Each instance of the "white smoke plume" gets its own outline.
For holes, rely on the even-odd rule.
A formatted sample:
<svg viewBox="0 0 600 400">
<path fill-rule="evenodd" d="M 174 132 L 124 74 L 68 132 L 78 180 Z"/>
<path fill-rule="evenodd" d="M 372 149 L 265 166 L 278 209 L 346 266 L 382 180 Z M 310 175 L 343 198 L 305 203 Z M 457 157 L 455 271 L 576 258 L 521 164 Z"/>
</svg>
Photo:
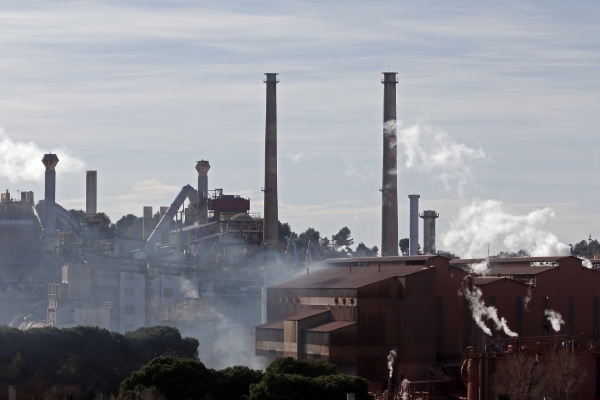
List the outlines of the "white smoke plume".
<svg viewBox="0 0 600 400">
<path fill-rule="evenodd" d="M 402 392 L 402 400 L 408 400 L 409 398 L 409 387 L 410 381 L 406 379 L 404 379 L 401 384 Z"/>
<path fill-rule="evenodd" d="M 528 291 L 526 296 L 523 300 L 523 305 L 524 309 L 528 312 L 530 312 L 530 310 L 528 308 L 528 304 L 530 301 L 532 297 L 532 286 L 530 285 L 528 285 Z"/>
<path fill-rule="evenodd" d="M 582 257 L 578 256 L 578 258 L 582 260 L 582 265 L 586 268 L 593 269 L 593 265 L 590 260 L 584 257 Z"/>
<path fill-rule="evenodd" d="M 389 373 L 389 377 L 392 378 L 393 374 L 394 365 L 397 357 L 397 350 L 395 349 L 391 349 L 387 357 L 387 362 Z"/>
<path fill-rule="evenodd" d="M 4 130 L 0 126 L 0 176 L 7 178 L 10 182 L 25 181 L 43 181 L 45 168 L 41 162 L 42 158 L 45 153 L 53 153 L 57 154 L 60 160 L 57 168 L 57 173 L 81 171 L 85 166 L 84 162 L 80 159 L 71 155 L 70 151 L 65 148 L 57 148 L 49 151 L 41 148 L 35 143 L 31 141 L 27 142 L 16 142 L 11 139 L 5 134 Z"/>
<path fill-rule="evenodd" d="M 451 221 L 449 231 L 445 232 L 442 239 L 445 248 L 449 248 L 466 258 L 476 257 L 486 250 L 489 243 L 501 245 L 509 251 L 516 251 L 524 249 L 530 252 L 531 256 L 543 256 L 570 255 L 570 249 L 568 245 L 561 243 L 555 235 L 539 228 L 556 214 L 551 208 L 538 209 L 524 215 L 511 215 L 503 210 L 502 202 L 494 200 L 474 200 L 471 204 L 462 208 L 456 218 Z"/>
<path fill-rule="evenodd" d="M 463 295 L 467 300 L 472 313 L 472 317 L 476 323 L 487 335 L 492 336 L 492 330 L 486 325 L 485 320 L 492 320 L 494 323 L 494 330 L 503 330 L 506 335 L 513 337 L 518 337 L 517 333 L 510 330 L 504 317 L 499 318 L 498 313 L 496 308 L 492 306 L 486 306 L 482 298 L 482 293 L 480 289 L 476 287 L 472 290 L 465 286 L 459 291 L 459 295 Z"/>
<path fill-rule="evenodd" d="M 486 259 L 480 263 L 470 264 L 468 266 L 470 272 L 478 275 L 482 275 L 484 276 L 490 273 L 489 264 L 489 259 Z"/>
<path fill-rule="evenodd" d="M 555 332 L 559 332 L 561 327 L 559 326 L 565 324 L 565 322 L 562 317 L 561 314 L 555 311 L 550 309 L 545 309 L 544 314 L 547 318 L 550 323 L 551 323 L 552 327 Z"/>
<path fill-rule="evenodd" d="M 456 142 L 446 133 L 416 124 L 401 130 L 398 134 L 398 140 L 405 159 L 405 169 L 415 169 L 429 173 L 443 182 L 446 190 L 454 190 L 462 197 L 464 188 L 474 177 L 470 167 L 471 161 L 484 160 L 490 158 L 480 149 L 474 149 Z"/>
</svg>

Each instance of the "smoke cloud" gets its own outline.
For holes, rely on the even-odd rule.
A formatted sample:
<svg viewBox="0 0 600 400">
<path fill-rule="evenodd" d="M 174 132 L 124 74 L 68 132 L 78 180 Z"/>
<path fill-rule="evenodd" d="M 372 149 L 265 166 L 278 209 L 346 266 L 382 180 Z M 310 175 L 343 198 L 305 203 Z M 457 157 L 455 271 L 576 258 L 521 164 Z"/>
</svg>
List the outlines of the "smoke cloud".
<svg viewBox="0 0 600 400">
<path fill-rule="evenodd" d="M 401 384 L 402 392 L 402 400 L 408 400 L 409 398 L 409 387 L 410 381 L 406 379 L 404 379 Z"/>
<path fill-rule="evenodd" d="M 484 160 L 490 158 L 480 149 L 474 149 L 453 141 L 447 133 L 435 130 L 417 124 L 399 131 L 398 140 L 405 157 L 405 165 L 406 169 L 414 168 L 434 175 L 435 179 L 439 179 L 444 183 L 445 189 L 455 191 L 462 197 L 464 188 L 474 177 L 470 167 L 471 161 Z"/>
<path fill-rule="evenodd" d="M 510 330 L 504 317 L 499 318 L 496 307 L 490 306 L 486 306 L 482 299 L 482 293 L 480 289 L 476 287 L 472 290 L 465 286 L 459 291 L 459 295 L 463 295 L 467 300 L 472 313 L 472 317 L 476 323 L 487 335 L 492 336 L 492 330 L 486 325 L 485 320 L 492 320 L 494 323 L 494 330 L 503 330 L 506 335 L 513 337 L 518 337 L 517 333 Z"/>
<path fill-rule="evenodd" d="M 546 309 L 544 312 L 545 317 L 546 316 L 552 327 L 555 332 L 559 332 L 561 327 L 559 326 L 565 324 L 565 322 L 562 317 L 559 313 L 555 311 L 550 309 Z"/>
<path fill-rule="evenodd" d="M 489 259 L 485 259 L 485 260 L 479 263 L 471 264 L 470 263 L 468 267 L 471 273 L 472 273 L 485 276 L 486 275 L 490 272 L 489 267 Z"/>
<path fill-rule="evenodd" d="M 389 373 L 389 377 L 392 378 L 393 374 L 394 365 L 397 357 L 397 350 L 395 349 L 391 349 L 387 357 L 387 362 Z"/>
<path fill-rule="evenodd" d="M 532 297 L 532 287 L 533 286 L 529 285 L 527 294 L 525 298 L 523 300 L 523 305 L 524 309 L 528 312 L 530 312 L 530 310 L 528 308 L 528 304 L 530 301 Z"/>
<path fill-rule="evenodd" d="M 577 257 L 582 260 L 582 265 L 587 268 L 592 269 L 593 269 L 593 265 L 590 260 L 584 257 Z"/>
<path fill-rule="evenodd" d="M 509 251 L 515 252 L 522 249 L 529 251 L 532 256 L 543 256 L 570 255 L 570 249 L 568 245 L 561 243 L 554 234 L 539 228 L 556 214 L 551 208 L 538 209 L 524 215 L 511 215 L 503 210 L 502 202 L 494 200 L 475 200 L 472 204 L 464 207 L 460 210 L 458 215 L 450 224 L 450 229 L 443 236 L 442 241 L 445 247 L 451 249 L 465 258 L 476 257 L 487 249 L 488 244 L 502 245 Z"/>
<path fill-rule="evenodd" d="M 71 155 L 70 151 L 65 148 L 57 148 L 49 151 L 41 148 L 34 142 L 16 142 L 12 140 L 5 134 L 4 130 L 0 126 L 0 176 L 7 178 L 10 182 L 25 181 L 43 181 L 45 168 L 41 162 L 42 157 L 46 153 L 54 153 L 58 155 L 60 161 L 57 169 L 57 173 L 81 171 L 85 166 L 84 162 L 80 159 Z"/>
</svg>

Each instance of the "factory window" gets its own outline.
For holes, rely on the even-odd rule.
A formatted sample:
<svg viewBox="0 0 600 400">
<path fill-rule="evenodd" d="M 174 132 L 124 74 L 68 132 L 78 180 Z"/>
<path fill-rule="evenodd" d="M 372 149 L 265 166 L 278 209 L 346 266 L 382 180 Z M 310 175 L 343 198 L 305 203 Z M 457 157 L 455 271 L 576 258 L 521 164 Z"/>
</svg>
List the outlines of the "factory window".
<svg viewBox="0 0 600 400">
<path fill-rule="evenodd" d="M 164 289 L 163 292 L 163 296 L 166 297 L 173 297 L 173 289 Z"/>
<path fill-rule="evenodd" d="M 125 332 L 133 331 L 134 329 L 134 324 L 125 324 L 124 327 Z"/>
<path fill-rule="evenodd" d="M 125 314 L 130 315 L 136 314 L 135 313 L 135 311 L 134 306 L 125 306 Z"/>
<path fill-rule="evenodd" d="M 130 297 L 128 298 L 134 297 L 134 288 L 126 288 L 125 287 L 124 292 L 125 297 Z"/>
<path fill-rule="evenodd" d="M 134 279 L 134 273 L 130 272 L 126 272 L 125 275 L 125 279 L 132 280 Z"/>
</svg>

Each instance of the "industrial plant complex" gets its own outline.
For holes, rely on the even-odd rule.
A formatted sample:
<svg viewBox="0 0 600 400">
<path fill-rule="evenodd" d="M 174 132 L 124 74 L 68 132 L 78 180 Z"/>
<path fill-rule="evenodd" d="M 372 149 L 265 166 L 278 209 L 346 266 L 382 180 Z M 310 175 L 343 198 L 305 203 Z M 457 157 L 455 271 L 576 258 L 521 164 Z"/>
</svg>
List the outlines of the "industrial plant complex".
<svg viewBox="0 0 600 400">
<path fill-rule="evenodd" d="M 412 194 L 403 200 L 410 204 L 409 254 L 402 256 L 399 249 L 396 107 L 397 72 L 384 72 L 383 77 L 383 143 L 380 256 L 299 261 L 286 249 L 290 246 L 279 234 L 277 155 L 277 73 L 265 73 L 266 95 L 264 214 L 251 214 L 250 199 L 209 186 L 210 161 L 190 161 L 190 183 L 173 195 L 173 204 L 159 208 L 143 207 L 143 239 L 105 238 L 98 234 L 102 223 L 98 201 L 97 171 L 86 171 L 86 215 L 72 213 L 56 202 L 56 170 L 60 168 L 60 154 L 45 154 L 41 161 L 45 167 L 45 193 L 36 203 L 32 191 L 22 191 L 15 197 L 7 189 L 0 200 L 0 321 L 23 330 L 45 327 L 95 326 L 122 333 L 156 325 L 174 326 L 200 340 L 200 359 L 211 367 L 225 367 L 227 363 L 265 366 L 279 356 L 333 362 L 340 372 L 367 378 L 370 390 L 378 399 L 411 394 L 418 398 L 493 399 L 493 376 L 507 358 L 518 353 L 541 357 L 563 351 L 575 354 L 590 376 L 581 385 L 580 398 L 600 398 L 600 352 L 598 342 L 600 323 L 600 271 L 595 266 L 598 261 L 565 256 L 471 259 L 448 259 L 436 250 L 436 219 L 441 216 L 434 210 L 419 210 L 419 194 Z"/>
</svg>

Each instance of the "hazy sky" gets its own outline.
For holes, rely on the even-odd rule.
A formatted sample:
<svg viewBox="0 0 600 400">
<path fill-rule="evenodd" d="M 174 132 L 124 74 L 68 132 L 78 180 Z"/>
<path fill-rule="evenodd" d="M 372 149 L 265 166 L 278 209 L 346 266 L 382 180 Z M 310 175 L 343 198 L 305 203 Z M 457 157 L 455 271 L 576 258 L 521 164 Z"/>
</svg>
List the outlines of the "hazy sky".
<svg viewBox="0 0 600 400">
<path fill-rule="evenodd" d="M 42 150 L 58 149 L 60 172 L 57 184 L 57 201 L 67 208 L 84 208 L 85 169 L 98 170 L 99 209 L 115 220 L 125 213 L 141 214 L 143 205 L 169 205 L 183 184 L 196 185 L 195 161 L 210 160 L 209 187 L 251 197 L 252 211 L 262 213 L 265 98 L 264 72 L 278 72 L 279 174 L 280 219 L 299 232 L 310 226 L 329 236 L 347 224 L 357 242 L 380 245 L 380 223 L 383 86 L 380 82 L 382 71 L 398 71 L 398 127 L 415 147 L 399 147 L 400 237 L 408 237 L 408 193 L 421 193 L 421 208 L 439 211 L 438 238 L 448 232 L 460 209 L 477 199 L 502 201 L 503 212 L 521 216 L 549 206 L 556 212 L 535 222 L 567 244 L 599 233 L 598 162 L 600 151 L 600 5 L 597 1 L 581 2 L 334 2 L 226 2 L 222 4 L 180 1 L 162 2 L 52 2 L 4 1 L 0 3 L 0 125 L 6 135 L 0 145 L 0 188 L 36 191 L 36 199 L 43 198 L 42 165 L 34 147 L 13 142 L 32 142 Z M 5 160 L 13 152 L 31 156 L 27 170 Z M 502 249 L 502 238 L 492 239 L 492 253 Z"/>
</svg>

